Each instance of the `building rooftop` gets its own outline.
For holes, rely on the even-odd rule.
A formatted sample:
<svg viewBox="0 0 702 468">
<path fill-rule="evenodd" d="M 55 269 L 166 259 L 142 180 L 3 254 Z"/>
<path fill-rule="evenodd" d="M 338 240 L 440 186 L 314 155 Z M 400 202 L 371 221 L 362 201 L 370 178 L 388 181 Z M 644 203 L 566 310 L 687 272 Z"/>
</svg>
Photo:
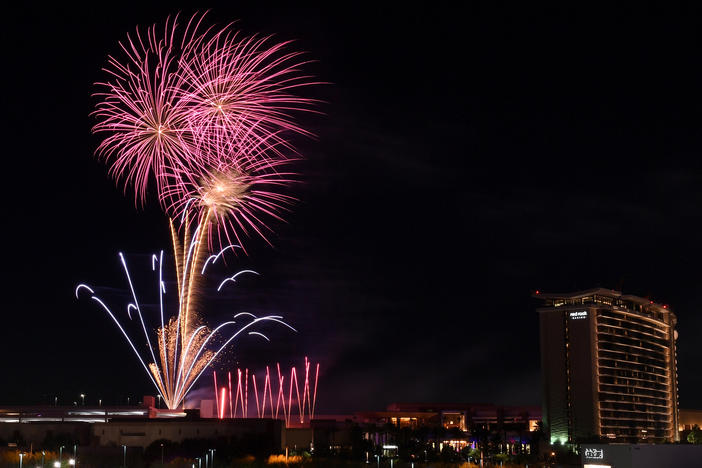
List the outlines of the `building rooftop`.
<svg viewBox="0 0 702 468">
<path fill-rule="evenodd" d="M 620 291 L 603 288 L 594 288 L 585 290 L 567 293 L 546 293 L 536 290 L 532 296 L 545 302 L 545 307 L 577 306 L 580 305 L 601 304 L 609 306 L 615 306 L 622 309 L 626 309 L 652 316 L 663 314 L 669 314 L 674 315 L 667 304 L 658 303 L 648 298 L 632 295 L 624 294 Z"/>
</svg>

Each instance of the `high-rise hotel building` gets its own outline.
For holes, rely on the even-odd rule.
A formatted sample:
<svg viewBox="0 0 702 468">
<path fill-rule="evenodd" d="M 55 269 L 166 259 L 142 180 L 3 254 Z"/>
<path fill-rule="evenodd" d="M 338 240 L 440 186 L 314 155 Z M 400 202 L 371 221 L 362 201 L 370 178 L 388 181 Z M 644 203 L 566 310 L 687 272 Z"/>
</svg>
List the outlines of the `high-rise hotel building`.
<svg viewBox="0 0 702 468">
<path fill-rule="evenodd" d="M 641 298 L 606 289 L 595 289 L 568 294 L 545 294 L 537 292 L 534 296 L 544 302 L 539 309 L 544 425 L 552 443 L 576 443 L 600 437 L 623 442 L 641 441 L 662 442 L 678 440 L 677 376 L 676 371 L 676 317 L 666 306 Z"/>
</svg>

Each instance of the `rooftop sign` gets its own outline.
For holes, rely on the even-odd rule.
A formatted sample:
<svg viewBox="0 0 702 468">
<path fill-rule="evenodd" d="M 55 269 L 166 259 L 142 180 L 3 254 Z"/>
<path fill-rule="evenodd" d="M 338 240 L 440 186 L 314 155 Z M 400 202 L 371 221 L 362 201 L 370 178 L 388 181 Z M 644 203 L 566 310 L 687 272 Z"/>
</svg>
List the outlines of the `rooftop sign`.
<svg viewBox="0 0 702 468">
<path fill-rule="evenodd" d="M 590 448 L 585 448 L 584 455 L 585 459 L 595 459 L 600 460 L 604 458 L 604 450 L 602 449 Z"/>
</svg>

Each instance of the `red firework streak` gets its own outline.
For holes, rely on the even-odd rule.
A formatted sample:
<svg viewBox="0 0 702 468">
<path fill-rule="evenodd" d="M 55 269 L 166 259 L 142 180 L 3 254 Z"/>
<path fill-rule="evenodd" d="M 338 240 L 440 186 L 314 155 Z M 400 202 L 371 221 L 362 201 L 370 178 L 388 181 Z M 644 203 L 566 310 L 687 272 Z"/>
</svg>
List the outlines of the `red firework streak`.
<svg viewBox="0 0 702 468">
<path fill-rule="evenodd" d="M 319 362 L 314 367 L 314 385 L 310 384 L 312 362 L 305 356 L 303 391 L 300 393 L 296 367 L 292 365 L 289 375 L 289 382 L 287 396 L 284 390 L 285 375 L 281 372 L 279 363 L 276 364 L 278 375 L 278 394 L 274 406 L 272 391 L 273 383 L 271 379 L 269 366 L 266 366 L 263 389 L 260 395 L 255 373 L 251 372 L 251 378 L 255 400 L 257 418 L 265 418 L 267 414 L 269 418 L 279 419 L 280 415 L 289 427 L 293 413 L 293 403 L 296 402 L 300 425 L 314 418 L 317 394 L 319 371 Z M 231 373 L 228 372 L 228 386 L 217 387 L 217 373 L 213 371 L 215 400 L 218 419 L 224 419 L 227 400 L 229 404 L 229 418 L 248 418 L 248 383 L 249 369 L 236 369 L 236 391 L 233 395 Z M 282 407 L 282 415 L 280 411 Z"/>
</svg>

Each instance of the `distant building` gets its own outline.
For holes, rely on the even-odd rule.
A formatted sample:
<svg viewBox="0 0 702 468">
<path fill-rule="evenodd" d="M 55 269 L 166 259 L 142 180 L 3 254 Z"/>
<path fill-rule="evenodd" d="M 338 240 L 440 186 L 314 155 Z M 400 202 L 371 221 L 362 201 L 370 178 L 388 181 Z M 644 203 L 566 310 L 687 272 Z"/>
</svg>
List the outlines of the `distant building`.
<svg viewBox="0 0 702 468">
<path fill-rule="evenodd" d="M 394 403 L 389 405 L 385 411 L 369 411 L 357 413 L 355 419 L 366 431 L 366 437 L 372 439 L 376 445 L 394 444 L 396 441 L 387 438 L 387 433 L 382 429 L 388 425 L 403 428 L 416 429 L 421 427 L 438 429 L 443 428 L 447 432 L 442 436 L 438 436 L 439 447 L 449 445 L 457 451 L 467 447 L 475 448 L 487 439 L 497 440 L 505 453 L 530 453 L 541 416 L 541 409 L 537 406 L 505 406 L 490 404 L 450 403 Z M 382 428 L 375 433 L 367 430 L 372 427 Z"/>
<path fill-rule="evenodd" d="M 391 403 L 385 412 L 370 412 L 360 413 L 365 421 L 370 421 L 373 416 L 379 417 L 385 422 L 402 427 L 407 426 L 440 425 L 447 429 L 458 429 L 462 431 L 470 431 L 480 427 L 487 430 L 500 429 L 507 427 L 515 427 L 529 432 L 536 430 L 537 424 L 541 419 L 541 409 L 537 406 L 505 406 L 492 404 L 460 403 Z"/>
<path fill-rule="evenodd" d="M 678 428 L 681 441 L 686 441 L 690 433 L 695 427 L 702 428 L 702 410 L 686 409 L 681 408 L 679 411 Z"/>
<path fill-rule="evenodd" d="M 646 299 L 606 289 L 593 289 L 587 291 L 565 294 L 535 294 L 544 304 L 539 308 L 544 425 L 552 443 L 575 443 L 607 439 L 613 442 L 671 442 L 679 440 L 676 359 L 676 317 L 666 306 Z"/>
</svg>

